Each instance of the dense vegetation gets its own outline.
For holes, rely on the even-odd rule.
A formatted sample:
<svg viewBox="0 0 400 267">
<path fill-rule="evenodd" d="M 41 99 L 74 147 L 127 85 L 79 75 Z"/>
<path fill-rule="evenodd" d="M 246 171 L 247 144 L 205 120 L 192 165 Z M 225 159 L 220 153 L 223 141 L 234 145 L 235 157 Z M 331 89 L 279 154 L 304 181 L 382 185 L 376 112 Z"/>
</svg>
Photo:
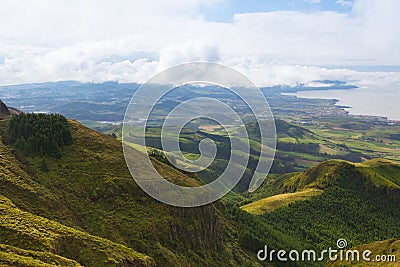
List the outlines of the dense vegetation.
<svg viewBox="0 0 400 267">
<path fill-rule="evenodd" d="M 385 261 L 380 261 L 378 266 L 383 267 L 385 266 L 390 267 L 397 266 L 400 258 L 400 240 L 392 239 L 387 239 L 389 240 L 377 241 L 373 242 L 352 248 L 352 249 L 356 249 L 359 251 L 363 251 L 368 250 L 372 251 L 371 261 L 367 262 L 364 261 L 360 262 L 355 261 L 341 262 L 330 262 L 327 267 L 346 267 L 350 266 L 354 267 L 358 267 L 377 266 L 378 263 L 374 260 L 376 255 L 379 255 L 379 257 L 385 256 Z M 394 255 L 395 257 L 394 261 L 392 260 L 387 260 L 389 255 Z"/>
<path fill-rule="evenodd" d="M 325 142 L 311 131 L 299 126 L 277 119 L 275 122 L 276 126 L 277 140 L 275 157 L 269 173 L 276 174 L 284 174 L 294 172 L 304 171 L 309 167 L 325 160 L 334 159 L 338 159 L 347 160 L 353 162 L 360 162 L 369 157 L 358 151 L 354 151 L 344 144 L 338 143 Z M 214 141 L 217 146 L 216 160 L 204 171 L 198 173 L 198 176 L 203 182 L 208 183 L 214 180 L 222 174 L 226 168 L 231 154 L 230 139 L 223 130 L 212 131 L 208 132 L 200 127 L 201 122 L 197 122 L 192 125 L 186 127 L 180 131 L 179 142 L 180 149 L 191 158 L 196 158 L 199 154 L 199 144 L 201 140 L 208 138 Z M 257 122 L 247 122 L 246 125 L 250 140 L 250 155 L 247 166 L 241 166 L 246 169 L 244 175 L 240 182 L 234 189 L 239 193 L 247 191 L 252 175 L 257 165 L 261 146 L 260 141 L 260 133 Z M 162 150 L 161 139 L 161 130 L 160 126 L 148 126 L 146 129 L 146 146 Z M 129 133 L 128 141 L 134 143 L 138 134 L 134 128 Z M 233 151 L 236 157 L 241 157 L 247 161 L 246 152 Z M 169 164 L 160 157 L 158 157 L 162 161 Z M 108 133 L 116 135 L 114 131 Z M 168 141 L 168 136 L 164 137 Z"/>
<path fill-rule="evenodd" d="M 60 158 L 62 154 L 60 148 L 64 146 L 72 143 L 72 137 L 68 121 L 64 116 L 57 114 L 36 114 L 32 113 L 30 114 L 22 114 L 11 118 L 9 125 L 9 142 L 25 155 L 41 156 L 46 155 L 57 158 Z"/>
<path fill-rule="evenodd" d="M 268 222 L 276 228 L 297 238 L 311 244 L 320 249 L 323 249 L 333 245 L 332 242 L 344 236 L 353 245 L 357 245 L 370 242 L 376 240 L 380 240 L 392 238 L 400 238 L 400 226 L 398 222 L 400 218 L 399 203 L 394 202 L 390 202 L 388 198 L 378 193 L 372 194 L 358 193 L 336 187 L 333 187 L 326 190 L 324 194 L 315 197 L 308 200 L 289 205 L 280 209 L 279 212 L 275 212 L 263 215 L 264 220 Z"/>
<path fill-rule="evenodd" d="M 193 209 L 171 207 L 158 202 L 145 194 L 135 183 L 126 168 L 119 141 L 86 128 L 74 121 L 68 121 L 60 115 L 27 114 L 13 117 L 9 122 L 0 121 L 0 134 L 8 136 L 9 142 L 23 152 L 33 156 L 20 161 L 11 153 L 12 149 L 0 143 L 0 265 L 9 266 L 154 266 L 258 266 L 257 251 L 267 244 L 270 249 L 325 249 L 330 246 L 334 247 L 337 238 L 346 238 L 351 246 L 390 238 L 399 239 L 400 167 L 388 161 L 376 160 L 361 164 L 352 164 L 342 161 L 329 161 L 321 163 L 305 172 L 282 175 L 272 174 L 261 189 L 252 194 L 240 194 L 232 191 L 222 202 Z M 311 196 L 296 202 L 289 201 L 258 216 L 245 212 L 239 206 L 267 196 L 316 188 L 324 190 L 321 194 Z M 199 181 L 170 167 L 163 152 L 151 149 L 150 153 L 155 167 L 173 182 L 188 186 L 200 185 Z M 285 131 L 280 132 L 282 138 L 315 141 L 308 130 L 283 124 Z M 191 137 L 196 140 L 206 136 L 221 144 L 225 144 L 225 137 L 198 131 L 187 131 L 184 142 Z M 54 140 L 56 150 L 64 152 L 62 160 L 43 140 Z M 128 154 L 139 162 L 143 159 L 143 154 L 132 149 Z M 225 162 L 220 158 L 213 164 L 216 171 L 222 170 Z M 278 159 L 276 167 L 283 172 L 290 170 Z M 18 138 L 27 144 L 24 150 L 18 144 Z M 137 174 L 145 172 L 138 163 Z M 309 262 L 304 263 L 299 262 L 298 266 L 312 266 Z M 252 167 L 256 160 L 254 156 L 247 167 Z M 274 262 L 273 266 L 280 266 L 280 262 Z M 193 143 L 186 143 L 188 150 Z M 254 145 L 254 155 L 258 151 Z M 314 264 L 321 266 L 327 262 Z"/>
<path fill-rule="evenodd" d="M 280 142 L 277 144 L 277 148 L 278 150 L 296 152 L 305 153 L 313 155 L 317 155 L 320 154 L 320 149 L 319 144 L 313 143 L 292 143 Z"/>
<path fill-rule="evenodd" d="M 127 170 L 120 142 L 112 138 L 89 129 L 74 121 L 69 122 L 74 141 L 71 145 L 64 146 L 62 159 L 38 156 L 24 158 L 23 162 L 17 159 L 10 148 L 0 143 L 0 193 L 7 201 L 4 206 L 0 206 L 0 244 L 4 245 L 4 252 L 0 246 L 0 265 L 14 266 L 29 259 L 29 266 L 48 266 L 37 262 L 53 262 L 62 266 L 113 266 L 117 267 L 152 266 L 154 262 L 158 266 L 258 266 L 257 259 L 249 256 L 237 243 L 236 232 L 222 206 L 218 204 L 191 209 L 175 208 L 159 202 L 146 195 L 137 185 Z M 199 185 L 199 181 L 184 174 L 157 160 L 155 155 L 152 159 L 156 168 L 166 177 L 174 182 L 187 186 Z M 139 162 L 143 161 L 144 155 L 132 149 L 127 154 Z M 42 158 L 46 158 L 46 171 L 42 171 Z M 144 167 L 139 164 L 136 174 L 141 175 Z M 0 121 L 0 128 L 8 123 Z"/>
<path fill-rule="evenodd" d="M 311 247 L 318 251 L 331 247 L 335 247 L 335 241 L 340 238 L 344 238 L 349 242 L 349 246 L 355 246 L 378 240 L 393 239 L 400 239 L 400 212 L 398 208 L 400 204 L 400 167 L 386 160 L 376 160 L 356 165 L 341 161 L 328 161 L 297 175 L 286 176 L 284 181 L 277 180 L 273 183 L 268 184 L 269 187 L 275 187 L 282 192 L 289 191 L 293 192 L 302 189 L 320 188 L 324 190 L 323 194 L 316 195 L 305 200 L 292 203 L 281 203 L 281 207 L 274 207 L 271 212 L 260 211 L 258 216 L 252 216 L 232 207 L 231 213 L 239 226 L 240 232 L 239 239 L 243 247 L 256 252 L 265 244 L 274 249 L 290 249 L 294 247 L 299 250 Z"/>
<path fill-rule="evenodd" d="M 0 264 L 11 264 L 6 266 L 97 266 L 122 266 L 125 264 L 128 266 L 153 266 L 153 259 L 124 246 L 102 238 L 97 237 L 36 215 L 23 211 L 18 208 L 8 199 L 0 195 L 0 208 L 1 212 L 0 223 L 1 234 L 0 237 Z"/>
</svg>

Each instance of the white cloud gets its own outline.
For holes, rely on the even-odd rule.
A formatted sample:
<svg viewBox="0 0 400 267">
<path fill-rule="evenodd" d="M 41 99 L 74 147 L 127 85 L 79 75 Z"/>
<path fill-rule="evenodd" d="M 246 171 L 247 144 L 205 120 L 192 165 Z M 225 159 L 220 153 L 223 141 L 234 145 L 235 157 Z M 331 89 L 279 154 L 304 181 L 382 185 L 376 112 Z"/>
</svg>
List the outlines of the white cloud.
<svg viewBox="0 0 400 267">
<path fill-rule="evenodd" d="M 336 3 L 343 7 L 349 8 L 353 6 L 353 2 L 350 0 L 336 0 Z"/>
<path fill-rule="evenodd" d="M 160 59 L 142 58 L 135 59 L 135 54 L 131 55 L 135 50 L 130 48 L 136 45 L 135 40 L 116 40 L 102 43 L 86 43 L 81 45 L 38 51 L 34 53 L 26 53 L 21 57 L 7 58 L 4 64 L 0 64 L 0 76 L 3 84 L 16 84 L 22 81 L 37 82 L 69 80 L 76 80 L 84 82 L 101 82 L 108 81 L 131 82 L 144 82 L 158 72 L 167 67 L 187 61 L 216 61 L 234 68 L 245 74 L 259 86 L 265 86 L 286 85 L 293 86 L 299 83 L 315 85 L 314 81 L 323 80 L 340 80 L 363 87 L 370 87 L 386 85 L 396 85 L 400 88 L 400 73 L 394 72 L 390 73 L 384 72 L 358 72 L 343 68 L 329 69 L 321 67 L 281 63 L 277 61 L 265 61 L 255 57 L 245 57 L 219 56 L 219 47 L 200 41 L 194 43 L 190 42 L 165 48 L 161 51 Z M 131 57 L 131 60 L 118 60 L 119 57 L 125 57 Z"/>
<path fill-rule="evenodd" d="M 119 40 L 95 42 L 84 42 L 76 45 L 51 48 L 47 47 L 42 48 L 21 46 L 15 47 L 11 47 L 5 57 L 4 64 L 0 64 L 0 75 L 3 84 L 27 82 L 36 82 L 66 80 L 95 81 L 116 80 L 116 71 L 121 70 L 121 74 L 118 78 L 125 79 L 128 62 L 131 62 L 129 74 L 143 82 L 141 77 L 143 70 L 139 67 L 141 63 L 145 64 L 149 64 L 150 60 L 143 59 L 143 55 L 152 55 L 148 52 L 135 49 L 140 45 L 140 40 L 136 38 L 128 38 Z"/>
<path fill-rule="evenodd" d="M 262 63 L 251 60 L 246 60 L 242 58 L 232 59 L 222 60 L 222 62 L 237 69 L 246 75 L 259 86 L 271 86 L 282 85 L 295 86 L 298 84 L 307 84 L 314 87 L 316 85 L 315 81 L 328 80 L 335 80 L 344 81 L 360 87 L 374 87 L 386 85 L 395 85 L 400 89 L 400 72 L 360 72 L 343 68 L 329 69 L 315 66 L 295 65 L 288 65 L 273 61 L 266 63 L 262 62 Z"/>
<path fill-rule="evenodd" d="M 103 81 L 110 80 L 143 82 L 162 68 L 192 60 L 219 61 L 240 69 L 261 85 L 267 85 L 303 83 L 325 78 L 334 79 L 355 80 L 359 83 L 397 82 L 398 75 L 391 73 L 361 73 L 342 69 L 334 70 L 306 66 L 317 65 L 400 65 L 400 27 L 400 1 L 394 0 L 377 1 L 373 0 L 355 0 L 351 14 L 317 11 L 308 13 L 297 11 L 283 11 L 259 13 L 235 14 L 232 23 L 220 23 L 205 21 L 201 14 L 204 7 L 211 8 L 224 0 L 192 0 L 188 1 L 172 0 L 133 1 L 125 0 L 110 1 L 102 0 L 79 1 L 45 0 L 4 0 L 0 9 L 0 25 L 8 25 L 0 28 L 0 84 L 9 84 L 60 80 Z M 347 0 L 337 0 L 338 4 L 346 5 Z"/>
<path fill-rule="evenodd" d="M 304 0 L 304 1 L 312 4 L 316 4 L 321 3 L 321 0 Z"/>
<path fill-rule="evenodd" d="M 199 40 L 194 42 L 186 42 L 182 44 L 178 44 L 167 47 L 161 50 L 160 54 L 159 71 L 167 67 L 187 62 L 196 61 L 202 61 L 219 62 L 219 56 L 218 47 L 210 41 Z"/>
</svg>

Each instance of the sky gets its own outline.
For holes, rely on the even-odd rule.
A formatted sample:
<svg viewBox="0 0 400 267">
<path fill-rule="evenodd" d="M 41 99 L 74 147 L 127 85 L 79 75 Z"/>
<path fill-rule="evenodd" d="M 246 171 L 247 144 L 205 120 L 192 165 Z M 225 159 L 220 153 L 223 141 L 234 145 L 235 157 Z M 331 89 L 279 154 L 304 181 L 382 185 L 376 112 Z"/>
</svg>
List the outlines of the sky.
<svg viewBox="0 0 400 267">
<path fill-rule="evenodd" d="M 144 82 L 159 71 L 174 65 L 191 61 L 214 61 L 230 66 L 246 74 L 259 86 L 294 85 L 299 83 L 314 84 L 316 80 L 335 79 L 350 82 L 360 86 L 400 85 L 400 1 L 396 0 L 175 0 L 150 0 L 146 1 L 130 0 L 30 0 L 2 0 L 0 8 L 0 85 L 67 80 L 90 82 L 116 81 L 121 82 Z"/>
</svg>

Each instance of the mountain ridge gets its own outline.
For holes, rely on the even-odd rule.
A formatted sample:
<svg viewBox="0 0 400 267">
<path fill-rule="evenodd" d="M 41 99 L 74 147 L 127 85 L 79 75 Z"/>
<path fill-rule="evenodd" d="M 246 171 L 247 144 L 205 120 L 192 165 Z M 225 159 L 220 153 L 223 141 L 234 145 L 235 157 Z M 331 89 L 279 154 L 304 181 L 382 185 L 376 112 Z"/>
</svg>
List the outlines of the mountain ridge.
<svg viewBox="0 0 400 267">
<path fill-rule="evenodd" d="M 400 165 L 385 159 L 374 159 L 361 163 L 353 163 L 342 160 L 329 160 L 318 164 L 300 173 L 296 174 L 282 176 L 283 181 L 272 183 L 265 183 L 272 187 L 270 190 L 277 192 L 276 194 L 268 195 L 263 198 L 259 196 L 254 201 L 242 206 L 243 209 L 254 214 L 261 214 L 272 211 L 281 206 L 286 205 L 295 201 L 303 201 L 321 193 L 327 188 L 332 187 L 337 187 L 365 192 L 378 191 L 385 193 L 397 201 L 400 200 Z"/>
<path fill-rule="evenodd" d="M 2 138 L 6 144 L 0 143 L 0 152 L 3 173 L 0 177 L 0 194 L 9 199 L 20 209 L 40 218 L 75 229 L 109 242 L 137 252 L 148 260 L 143 266 L 151 266 L 153 261 L 158 266 L 203 266 L 258 265 L 257 261 L 242 250 L 237 242 L 235 229 L 220 202 L 197 208 L 188 209 L 172 207 L 158 202 L 144 193 L 133 180 L 126 166 L 120 142 L 108 136 L 101 134 L 83 126 L 76 121 L 70 120 L 69 124 L 73 135 L 73 143 L 62 148 L 62 157 L 58 159 L 48 156 L 24 156 L 12 147 L 7 145 L 7 138 Z M 198 185 L 199 181 L 184 174 L 153 158 L 152 161 L 162 174 L 187 185 Z M 132 266 L 122 259 L 108 265 L 103 262 L 101 266 Z M 132 149 L 129 153 L 139 161 L 145 156 L 141 153 Z M 7 132 L 7 120 L 0 123 L 2 135 Z M 73 253 L 70 259 L 82 264 L 82 259 Z M 6 242 L 2 245 L 17 247 L 24 244 L 11 244 Z M 45 161 L 46 169 L 40 167 Z M 6 225 L 7 219 L 0 217 Z M 89 257 L 94 254 L 87 251 Z M 88 266 L 95 266 L 92 261 Z M 68 249 L 64 246 L 60 251 Z"/>
</svg>

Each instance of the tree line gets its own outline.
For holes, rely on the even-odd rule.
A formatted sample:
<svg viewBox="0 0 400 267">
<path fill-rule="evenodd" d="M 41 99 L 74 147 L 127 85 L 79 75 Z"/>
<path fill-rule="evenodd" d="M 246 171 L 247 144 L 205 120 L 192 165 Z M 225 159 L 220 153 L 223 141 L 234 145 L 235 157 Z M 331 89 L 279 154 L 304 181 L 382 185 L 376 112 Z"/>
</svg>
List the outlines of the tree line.
<svg viewBox="0 0 400 267">
<path fill-rule="evenodd" d="M 11 118 L 9 126 L 9 140 L 10 144 L 14 145 L 17 150 L 28 156 L 40 156 L 47 155 L 52 157 L 59 158 L 62 156 L 61 147 L 71 144 L 73 140 L 68 121 L 65 117 L 59 114 L 37 114 L 32 113 L 28 114 L 22 114 L 14 116 Z"/>
</svg>

